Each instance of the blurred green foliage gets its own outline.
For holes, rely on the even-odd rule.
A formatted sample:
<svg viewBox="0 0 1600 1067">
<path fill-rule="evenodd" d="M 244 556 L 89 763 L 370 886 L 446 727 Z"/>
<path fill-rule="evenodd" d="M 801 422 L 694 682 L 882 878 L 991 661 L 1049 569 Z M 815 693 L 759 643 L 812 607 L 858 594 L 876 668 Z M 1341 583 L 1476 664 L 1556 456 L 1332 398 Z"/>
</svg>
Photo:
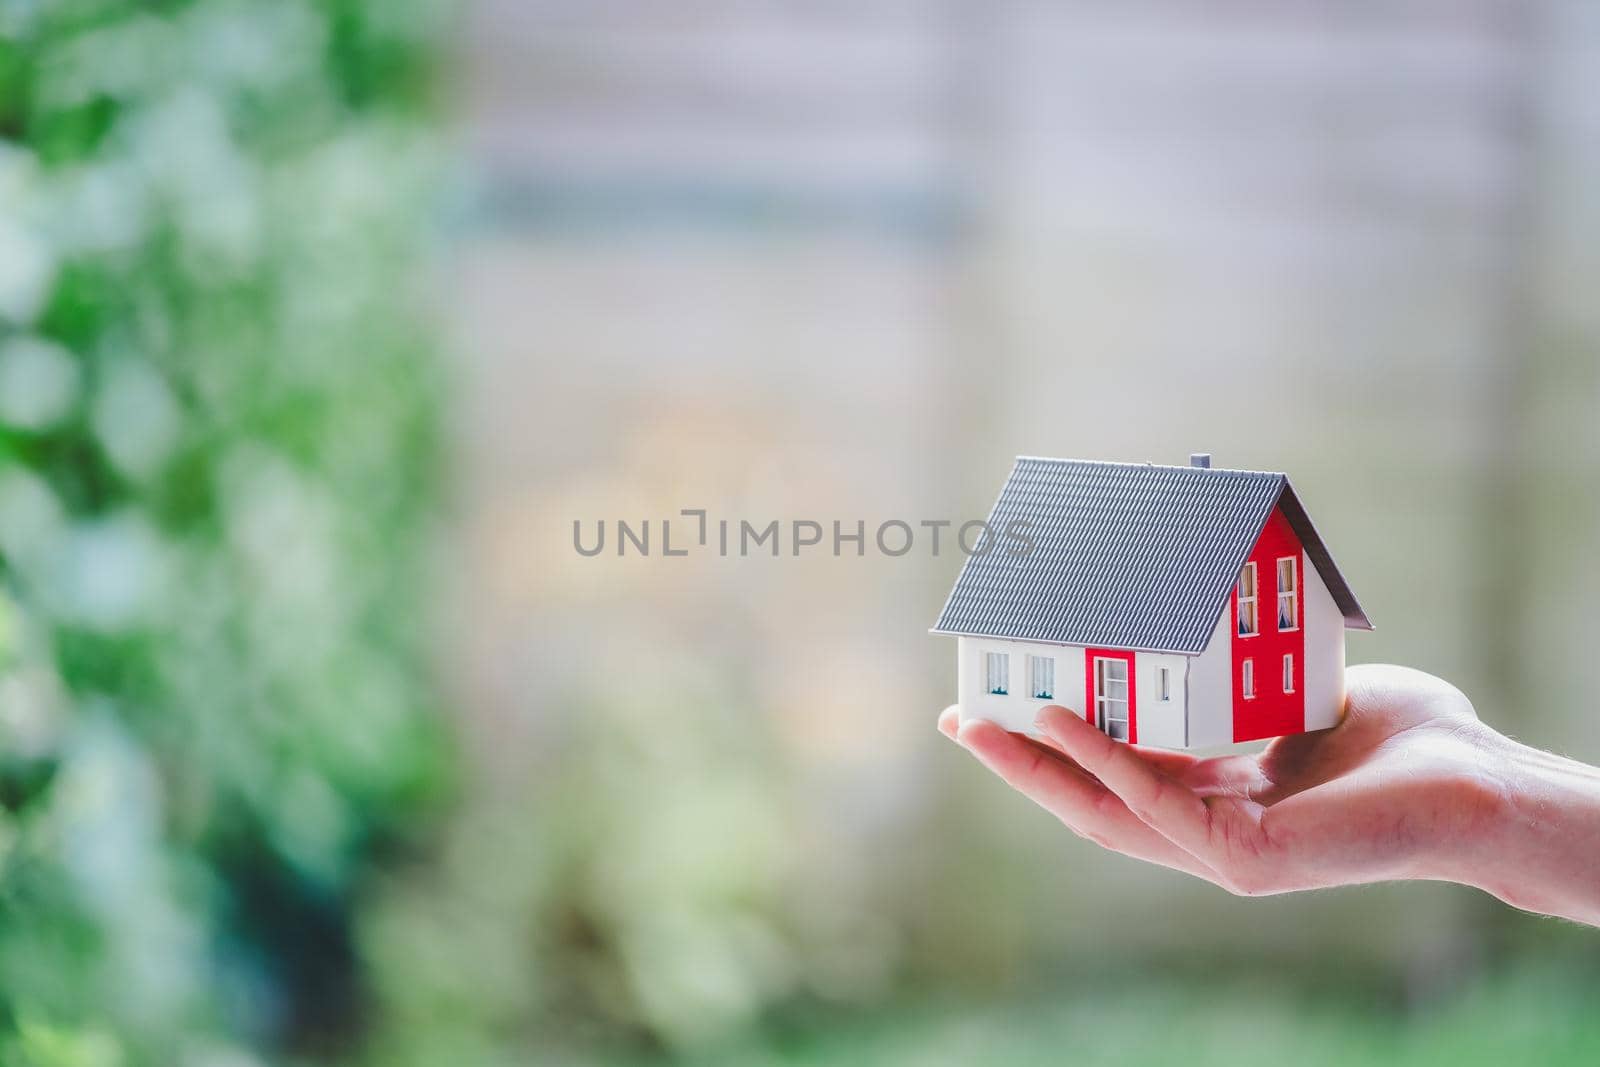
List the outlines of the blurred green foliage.
<svg viewBox="0 0 1600 1067">
<path fill-rule="evenodd" d="M 370 984 L 352 923 L 372 870 L 445 773 L 443 735 L 430 700 L 425 595 L 436 469 L 438 385 L 417 273 L 437 159 L 427 120 L 444 12 L 431 0 L 3 0 L 0 4 L 0 1063 L 52 1065 L 230 1062 L 261 1054 L 341 1052 L 358 1038 Z"/>
</svg>

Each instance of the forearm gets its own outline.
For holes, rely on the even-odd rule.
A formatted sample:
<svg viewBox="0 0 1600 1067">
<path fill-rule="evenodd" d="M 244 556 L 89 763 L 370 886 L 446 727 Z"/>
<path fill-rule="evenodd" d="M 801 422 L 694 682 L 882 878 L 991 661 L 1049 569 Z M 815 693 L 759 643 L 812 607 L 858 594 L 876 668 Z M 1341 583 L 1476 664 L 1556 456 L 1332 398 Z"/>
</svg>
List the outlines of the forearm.
<svg viewBox="0 0 1600 1067">
<path fill-rule="evenodd" d="M 1495 733 L 1484 742 L 1487 769 L 1487 801 L 1480 832 L 1464 834 L 1464 839 L 1443 850 L 1440 876 L 1483 889 L 1515 907 L 1600 926 L 1600 769 L 1526 746 Z"/>
</svg>

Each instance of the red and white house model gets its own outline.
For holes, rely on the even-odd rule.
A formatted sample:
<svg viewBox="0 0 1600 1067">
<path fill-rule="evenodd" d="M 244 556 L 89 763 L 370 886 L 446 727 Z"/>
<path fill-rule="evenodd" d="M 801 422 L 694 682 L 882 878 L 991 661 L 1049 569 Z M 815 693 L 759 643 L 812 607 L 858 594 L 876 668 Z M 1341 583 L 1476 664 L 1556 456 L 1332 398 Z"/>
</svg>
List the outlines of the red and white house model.
<svg viewBox="0 0 1600 1067">
<path fill-rule="evenodd" d="M 1372 628 L 1283 473 L 1211 469 L 1209 455 L 1195 455 L 1187 467 L 1019 457 L 988 520 L 991 531 L 1022 531 L 968 557 L 932 632 L 957 635 L 961 718 L 988 719 L 1016 732 L 1035 733 L 1034 718 L 1046 703 L 1068 706 L 1115 739 L 1172 749 L 1209 747 L 1332 727 L 1344 711 L 1344 630 Z"/>
</svg>

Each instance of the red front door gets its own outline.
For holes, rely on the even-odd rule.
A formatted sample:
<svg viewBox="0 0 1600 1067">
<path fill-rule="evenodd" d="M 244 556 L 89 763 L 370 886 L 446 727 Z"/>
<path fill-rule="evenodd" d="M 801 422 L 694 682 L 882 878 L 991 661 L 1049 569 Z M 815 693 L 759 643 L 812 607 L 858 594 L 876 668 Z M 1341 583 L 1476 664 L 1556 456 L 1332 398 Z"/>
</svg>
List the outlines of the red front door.
<svg viewBox="0 0 1600 1067">
<path fill-rule="evenodd" d="M 1135 656 L 1134 652 L 1091 648 L 1085 650 L 1087 721 L 1115 739 L 1137 742 Z"/>
</svg>

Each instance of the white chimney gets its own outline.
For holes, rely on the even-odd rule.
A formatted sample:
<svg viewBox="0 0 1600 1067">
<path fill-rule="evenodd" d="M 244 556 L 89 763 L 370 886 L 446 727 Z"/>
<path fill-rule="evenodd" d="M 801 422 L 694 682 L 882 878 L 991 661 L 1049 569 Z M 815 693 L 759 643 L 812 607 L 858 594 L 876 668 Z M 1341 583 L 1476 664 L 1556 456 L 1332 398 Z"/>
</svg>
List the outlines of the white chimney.
<svg viewBox="0 0 1600 1067">
<path fill-rule="evenodd" d="M 1207 453 L 1192 453 L 1189 458 L 1190 467 L 1201 468 L 1211 468 L 1211 454 Z"/>
</svg>

